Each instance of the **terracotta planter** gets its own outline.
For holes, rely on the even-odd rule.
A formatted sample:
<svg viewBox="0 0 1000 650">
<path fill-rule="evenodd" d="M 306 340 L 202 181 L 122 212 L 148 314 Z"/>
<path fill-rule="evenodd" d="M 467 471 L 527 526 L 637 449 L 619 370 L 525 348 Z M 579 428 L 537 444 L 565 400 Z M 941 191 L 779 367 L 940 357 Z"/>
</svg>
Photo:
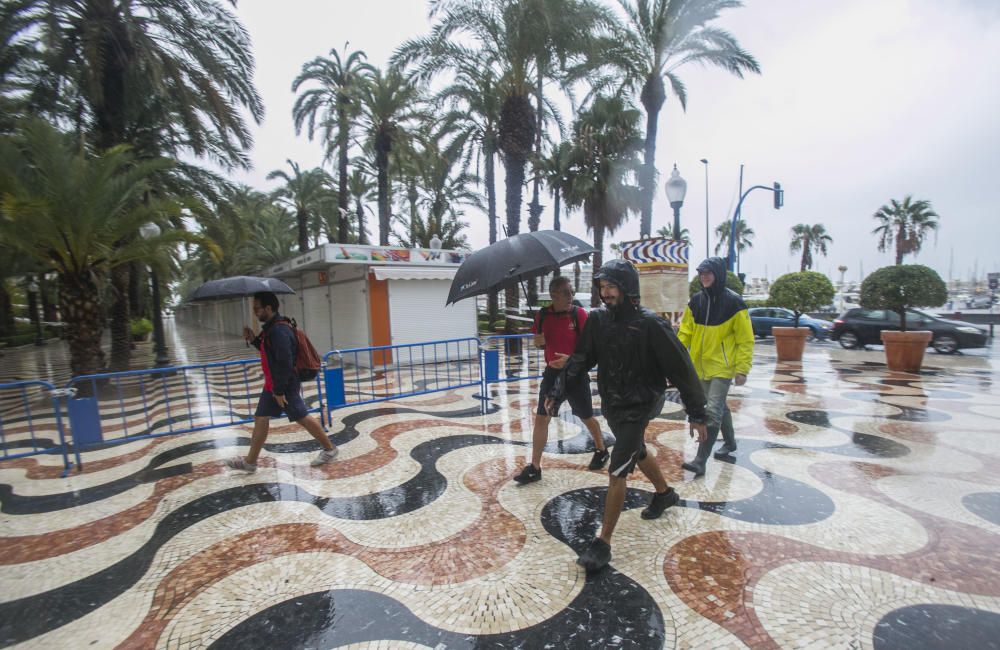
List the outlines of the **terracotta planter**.
<svg viewBox="0 0 1000 650">
<path fill-rule="evenodd" d="M 775 341 L 778 361 L 801 361 L 805 346 L 806 340 L 812 332 L 808 327 L 773 327 L 772 331 Z"/>
<path fill-rule="evenodd" d="M 920 370 L 926 349 L 932 337 L 932 332 L 923 330 L 902 332 L 898 331 L 881 331 L 881 337 L 885 351 L 887 365 L 890 370 L 915 373 Z"/>
</svg>

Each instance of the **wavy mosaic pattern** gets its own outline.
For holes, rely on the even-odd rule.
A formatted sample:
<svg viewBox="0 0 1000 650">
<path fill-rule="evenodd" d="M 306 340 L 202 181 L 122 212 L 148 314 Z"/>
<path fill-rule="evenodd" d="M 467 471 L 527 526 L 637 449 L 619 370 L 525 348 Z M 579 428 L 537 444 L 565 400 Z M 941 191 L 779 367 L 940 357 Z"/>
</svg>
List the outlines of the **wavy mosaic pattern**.
<svg viewBox="0 0 1000 650">
<path fill-rule="evenodd" d="M 44 456 L 0 462 L 0 645 L 25 647 L 158 648 L 230 647 L 583 648 L 820 647 L 843 648 L 1000 648 L 1000 467 L 998 374 L 986 364 L 952 362 L 917 375 L 890 373 L 863 355 L 820 351 L 801 364 L 778 364 L 762 345 L 749 384 L 730 395 L 741 448 L 732 462 L 710 462 L 706 478 L 693 481 L 678 465 L 694 451 L 678 404 L 670 402 L 650 427 L 651 448 L 683 500 L 656 522 L 639 518 L 651 486 L 633 480 L 614 541 L 612 566 L 599 574 L 586 576 L 573 561 L 598 528 L 607 483 L 605 473 L 587 471 L 589 436 L 568 412 L 552 422 L 541 482 L 522 487 L 511 481 L 529 445 L 535 382 L 494 385 L 486 415 L 471 388 L 337 411 L 330 434 L 342 451 L 335 464 L 313 469 L 308 463 L 317 445 L 295 426 L 276 421 L 258 472 L 250 476 L 225 471 L 221 461 L 249 444 L 249 424 L 97 448 L 84 455 L 85 472 L 61 480 L 59 458 Z M 169 400 L 140 403 L 126 397 L 128 427 L 163 426 Z M 223 406 L 248 400 L 209 382 L 211 398 Z M 406 386 L 404 376 L 372 376 L 367 384 Z"/>
</svg>

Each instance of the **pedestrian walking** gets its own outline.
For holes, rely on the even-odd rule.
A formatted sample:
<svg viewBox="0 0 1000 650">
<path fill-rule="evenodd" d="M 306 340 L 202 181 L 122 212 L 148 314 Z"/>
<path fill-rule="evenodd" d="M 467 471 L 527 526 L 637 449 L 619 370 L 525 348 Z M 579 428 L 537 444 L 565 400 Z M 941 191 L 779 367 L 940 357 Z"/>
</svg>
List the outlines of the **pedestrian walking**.
<svg viewBox="0 0 1000 650">
<path fill-rule="evenodd" d="M 741 387 L 746 381 L 752 362 L 755 337 L 746 304 L 738 294 L 726 287 L 727 270 L 724 260 L 718 257 L 710 257 L 702 262 L 697 268 L 702 289 L 691 298 L 683 314 L 678 336 L 689 352 L 694 366 L 702 383 L 707 402 L 707 439 L 700 443 L 693 461 L 681 463 L 683 468 L 694 473 L 695 477 L 703 476 L 709 456 L 721 430 L 725 442 L 715 453 L 715 458 L 725 458 L 737 450 L 731 412 L 727 404 L 727 398 L 731 383 Z"/>
<path fill-rule="evenodd" d="M 578 558 L 577 563 L 589 571 L 598 571 L 611 561 L 611 538 L 624 504 L 628 476 L 637 465 L 653 485 L 655 492 L 641 515 L 643 519 L 655 519 L 680 499 L 676 491 L 669 487 L 655 459 L 647 453 L 644 437 L 648 422 L 658 415 L 664 403 L 667 378 L 678 389 L 688 417 L 691 435 L 705 439 L 705 399 L 701 385 L 687 352 L 666 320 L 639 305 L 639 282 L 637 270 L 626 260 L 613 260 L 603 265 L 596 276 L 605 308 L 592 312 L 575 351 L 556 380 L 545 404 L 550 413 L 576 382 L 581 380 L 594 365 L 599 365 L 598 384 L 602 410 L 615 439 L 608 466 L 609 484 L 600 533 Z"/>
<path fill-rule="evenodd" d="M 537 407 L 533 426 L 531 460 L 513 480 L 521 484 L 527 484 L 541 479 L 541 459 L 548 435 L 548 429 L 551 418 L 544 403 L 555 381 L 573 352 L 588 318 L 587 310 L 572 304 L 573 293 L 568 276 L 557 276 L 550 282 L 549 292 L 552 302 L 550 306 L 542 309 L 537 316 L 533 330 L 535 346 L 544 348 L 545 367 L 539 390 Z M 609 454 L 606 448 L 600 426 L 594 417 L 589 375 L 583 375 L 566 392 L 566 398 L 572 409 L 573 414 L 581 420 L 593 439 L 595 450 L 588 467 L 592 470 L 601 469 L 608 460 Z M 558 404 L 553 407 L 556 414 L 559 408 Z"/>
<path fill-rule="evenodd" d="M 250 473 L 256 472 L 259 455 L 267 438 L 271 419 L 285 414 L 289 420 L 303 426 L 323 448 L 311 462 L 312 467 L 330 463 L 337 454 L 337 448 L 332 444 L 319 423 L 310 415 L 301 395 L 301 383 L 294 369 L 298 343 L 290 320 L 280 315 L 278 311 L 279 305 L 276 294 L 272 292 L 258 292 L 253 295 L 253 309 L 256 317 L 262 324 L 260 333 L 256 334 L 249 328 L 244 328 L 244 339 L 260 351 L 264 383 L 254 416 L 254 426 L 250 448 L 246 456 L 233 458 L 226 461 L 228 467 Z"/>
</svg>

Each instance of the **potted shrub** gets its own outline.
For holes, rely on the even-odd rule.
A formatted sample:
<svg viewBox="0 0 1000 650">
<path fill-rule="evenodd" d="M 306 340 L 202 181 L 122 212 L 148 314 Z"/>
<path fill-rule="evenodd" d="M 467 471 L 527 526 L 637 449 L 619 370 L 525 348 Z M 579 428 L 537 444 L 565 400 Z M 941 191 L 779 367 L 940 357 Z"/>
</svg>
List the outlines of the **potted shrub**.
<svg viewBox="0 0 1000 650">
<path fill-rule="evenodd" d="M 815 311 L 832 302 L 835 292 L 833 285 L 825 275 L 812 271 L 800 271 L 786 274 L 776 279 L 770 288 L 769 305 L 790 310 L 794 313 L 794 327 L 772 327 L 772 333 L 774 337 L 779 361 L 801 361 L 805 345 L 805 341 L 812 331 L 807 327 L 799 327 L 799 320 L 802 314 Z"/>
<path fill-rule="evenodd" d="M 947 299 L 946 285 L 935 271 L 923 265 L 896 265 L 879 269 L 867 277 L 862 283 L 860 300 L 862 307 L 869 309 L 885 309 L 897 313 L 900 318 L 900 331 L 882 330 L 881 336 L 889 369 L 907 372 L 919 372 L 925 351 L 933 333 L 925 330 L 907 331 L 906 310 L 913 307 L 942 305 Z"/>
<path fill-rule="evenodd" d="M 153 328 L 151 320 L 144 318 L 131 319 L 130 326 L 132 341 L 140 342 L 148 340 Z"/>
</svg>

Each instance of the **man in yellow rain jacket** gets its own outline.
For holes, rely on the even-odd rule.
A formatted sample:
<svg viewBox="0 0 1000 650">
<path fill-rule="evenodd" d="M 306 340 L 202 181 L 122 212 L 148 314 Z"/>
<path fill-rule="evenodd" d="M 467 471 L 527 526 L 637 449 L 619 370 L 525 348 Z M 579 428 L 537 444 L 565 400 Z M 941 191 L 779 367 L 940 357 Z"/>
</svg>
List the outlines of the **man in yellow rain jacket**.
<svg viewBox="0 0 1000 650">
<path fill-rule="evenodd" d="M 704 475 L 706 463 L 721 429 L 725 442 L 715 455 L 719 459 L 737 451 L 731 416 L 726 400 L 730 386 L 734 381 L 738 387 L 744 384 L 751 366 L 755 339 L 746 304 L 738 294 L 726 287 L 726 264 L 722 258 L 710 257 L 697 267 L 702 290 L 692 297 L 683 315 L 678 337 L 689 352 L 695 369 L 702 382 L 707 400 L 707 439 L 700 444 L 694 461 L 682 463 L 682 467 L 699 477 Z"/>
</svg>

